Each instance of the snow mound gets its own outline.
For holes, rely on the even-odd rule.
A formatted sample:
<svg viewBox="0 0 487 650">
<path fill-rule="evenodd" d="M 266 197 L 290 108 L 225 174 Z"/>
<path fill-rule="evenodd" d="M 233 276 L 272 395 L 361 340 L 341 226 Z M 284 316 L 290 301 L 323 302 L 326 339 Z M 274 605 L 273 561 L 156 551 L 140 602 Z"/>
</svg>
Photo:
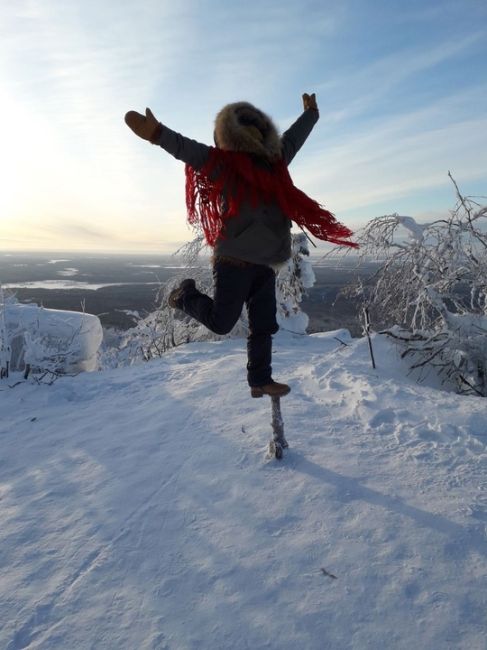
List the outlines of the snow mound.
<svg viewBox="0 0 487 650">
<path fill-rule="evenodd" d="M 1 423 L 0 558 L 2 568 L 0 646 L 9 650 L 87 648 L 102 650 L 273 648 L 281 650 L 429 649 L 482 650 L 485 646 L 487 524 L 485 400 L 458 396 L 407 380 L 392 344 L 375 337 L 376 371 L 371 368 L 367 344 L 341 331 L 304 337 L 281 334 L 275 338 L 274 377 L 291 382 L 293 392 L 281 402 L 289 448 L 282 461 L 265 459 L 265 449 L 271 432 L 269 399 L 251 400 L 245 382 L 245 341 L 235 340 L 189 344 L 172 350 L 161 359 L 135 367 L 62 378 L 51 386 L 23 383 L 12 389 L 0 382 Z"/>
<path fill-rule="evenodd" d="M 6 304 L 4 308 L 5 323 L 12 349 L 11 368 L 17 370 L 28 364 L 37 367 L 53 366 L 53 370 L 67 372 L 94 371 L 97 366 L 97 353 L 103 339 L 103 329 L 97 316 L 85 313 L 42 308 L 34 304 L 23 304 L 15 302 Z"/>
</svg>

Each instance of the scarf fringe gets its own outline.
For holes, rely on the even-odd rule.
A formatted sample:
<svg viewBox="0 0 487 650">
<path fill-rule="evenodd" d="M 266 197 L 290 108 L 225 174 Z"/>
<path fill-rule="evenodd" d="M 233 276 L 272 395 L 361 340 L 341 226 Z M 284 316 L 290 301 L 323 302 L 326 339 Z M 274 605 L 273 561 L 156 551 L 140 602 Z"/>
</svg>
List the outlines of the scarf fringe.
<svg viewBox="0 0 487 650">
<path fill-rule="evenodd" d="M 284 214 L 295 223 L 306 229 L 318 239 L 339 245 L 358 247 L 356 243 L 351 241 L 352 231 L 338 221 L 334 215 L 295 186 L 284 162 L 280 160 L 274 163 L 270 170 L 256 166 L 248 154 L 218 149 L 212 147 L 208 161 L 202 169 L 197 170 L 186 164 L 186 201 L 189 224 L 195 228 L 201 227 L 208 244 L 213 247 L 223 230 L 226 221 L 238 213 L 243 200 L 249 200 L 253 207 L 257 207 L 259 203 L 276 201 Z"/>
</svg>

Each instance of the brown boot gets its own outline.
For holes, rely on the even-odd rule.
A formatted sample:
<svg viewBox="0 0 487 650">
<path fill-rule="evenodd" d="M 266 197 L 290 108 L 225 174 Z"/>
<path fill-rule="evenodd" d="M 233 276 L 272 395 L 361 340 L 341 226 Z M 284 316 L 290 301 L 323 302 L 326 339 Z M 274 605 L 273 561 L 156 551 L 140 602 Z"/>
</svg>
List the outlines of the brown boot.
<svg viewBox="0 0 487 650">
<path fill-rule="evenodd" d="M 186 279 L 181 282 L 179 286 L 171 291 L 168 298 L 168 303 L 171 308 L 181 308 L 181 301 L 186 291 L 196 290 L 195 280 L 191 279 Z"/>
<path fill-rule="evenodd" d="M 251 387 L 251 396 L 254 398 L 259 398 L 265 395 L 272 397 L 282 397 L 288 394 L 291 389 L 288 385 L 275 382 L 271 380 L 271 383 L 261 386 L 255 386 Z"/>
</svg>

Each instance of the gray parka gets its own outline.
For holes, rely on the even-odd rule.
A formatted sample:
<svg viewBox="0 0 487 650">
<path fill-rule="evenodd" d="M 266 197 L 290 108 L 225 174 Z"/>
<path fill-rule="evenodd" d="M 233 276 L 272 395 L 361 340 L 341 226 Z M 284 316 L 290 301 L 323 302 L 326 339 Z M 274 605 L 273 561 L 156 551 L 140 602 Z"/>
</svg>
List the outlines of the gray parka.
<svg viewBox="0 0 487 650">
<path fill-rule="evenodd" d="M 291 240 L 290 231 L 292 223 L 276 203 L 263 203 L 256 207 L 243 201 L 239 213 L 227 221 L 221 236 L 215 244 L 214 252 L 216 256 L 230 257 L 252 263 L 273 266 L 285 262 L 291 256 Z M 185 137 L 163 125 L 158 144 L 167 152 L 197 170 L 201 169 L 208 160 L 210 148 L 206 145 Z M 318 110 L 307 109 L 282 136 L 281 141 L 283 159 L 288 166 L 306 140 L 319 118 Z M 266 165 L 267 163 L 254 157 L 255 164 Z"/>
</svg>

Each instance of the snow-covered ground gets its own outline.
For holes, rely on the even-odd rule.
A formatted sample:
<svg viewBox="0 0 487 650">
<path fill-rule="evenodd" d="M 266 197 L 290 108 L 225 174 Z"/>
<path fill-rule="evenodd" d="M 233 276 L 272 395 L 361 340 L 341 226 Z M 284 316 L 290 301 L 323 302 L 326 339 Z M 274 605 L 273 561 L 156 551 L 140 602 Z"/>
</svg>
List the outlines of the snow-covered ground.
<svg viewBox="0 0 487 650">
<path fill-rule="evenodd" d="M 485 650 L 487 636 L 487 440 L 485 399 L 458 396 L 406 379 L 394 349 L 387 341 L 374 339 L 378 370 L 372 370 L 366 340 L 351 340 L 344 331 L 303 337 L 280 334 L 275 338 L 275 378 L 289 380 L 294 390 L 282 403 L 286 435 L 291 446 L 282 461 L 265 459 L 270 430 L 270 400 L 250 400 L 245 381 L 245 342 L 240 340 L 192 344 L 171 351 L 160 360 L 130 368 L 61 379 L 51 386 L 23 383 L 12 388 L 0 383 L 0 647 L 7 649 L 228 650 L 232 649 L 375 650 Z"/>
</svg>

